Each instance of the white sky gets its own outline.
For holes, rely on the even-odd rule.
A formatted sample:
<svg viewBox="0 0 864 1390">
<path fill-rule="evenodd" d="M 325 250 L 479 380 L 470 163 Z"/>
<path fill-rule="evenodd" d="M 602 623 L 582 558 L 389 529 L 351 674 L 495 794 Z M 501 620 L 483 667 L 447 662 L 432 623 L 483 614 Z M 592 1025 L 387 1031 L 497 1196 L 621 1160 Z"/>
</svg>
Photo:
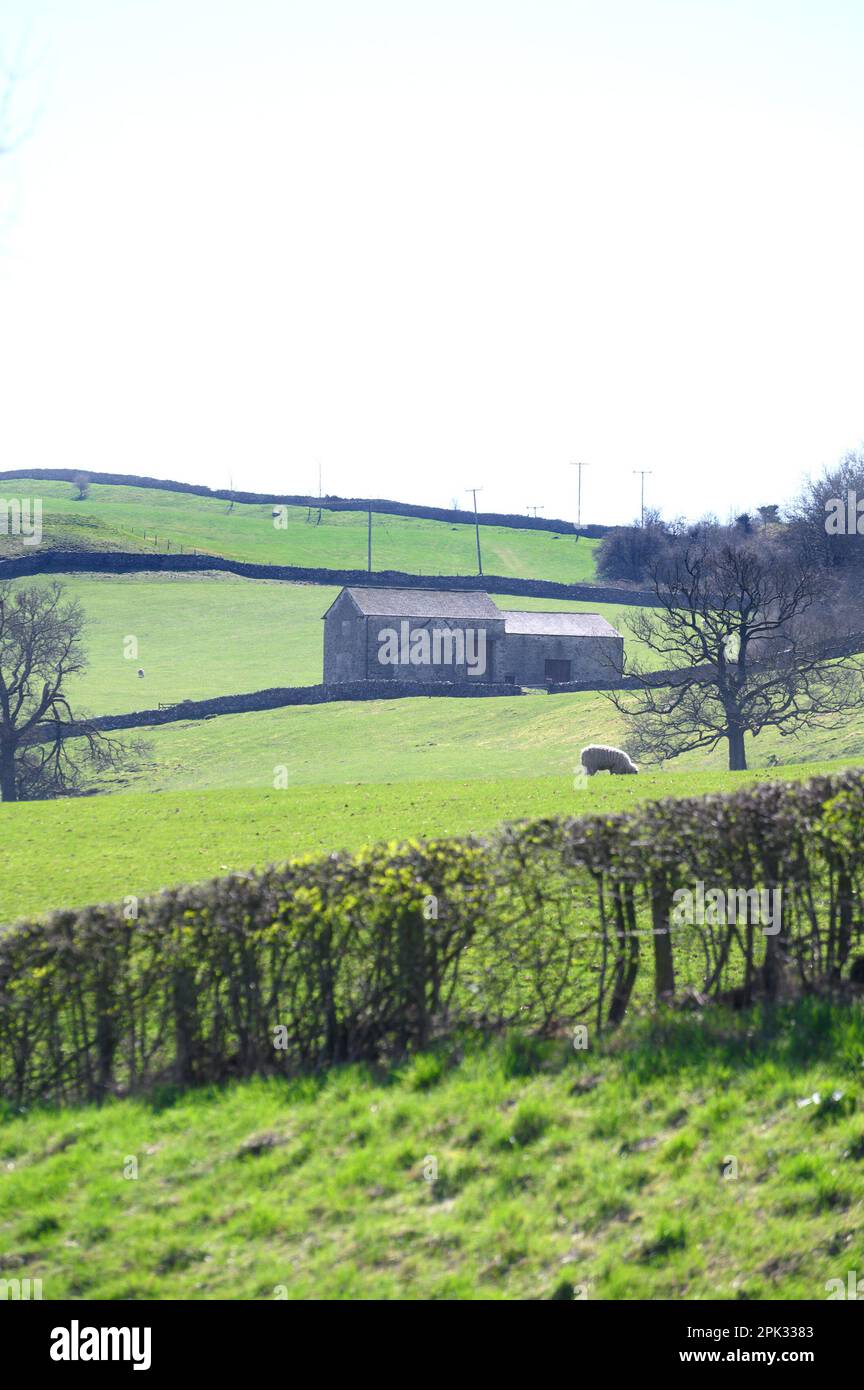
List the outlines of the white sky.
<svg viewBox="0 0 864 1390">
<path fill-rule="evenodd" d="M 254 489 L 315 491 L 320 458 L 325 491 L 447 504 L 478 484 L 481 508 L 575 516 L 575 459 L 587 459 L 582 520 L 629 521 L 638 509 L 637 467 L 651 469 L 646 496 L 670 515 L 735 510 L 789 497 L 801 479 L 864 438 L 864 4 L 857 0 L 423 0 L 2 0 L 0 48 L 22 68 L 17 107 L 32 133 L 0 166 L 0 467 L 58 466 L 131 472 Z"/>
</svg>

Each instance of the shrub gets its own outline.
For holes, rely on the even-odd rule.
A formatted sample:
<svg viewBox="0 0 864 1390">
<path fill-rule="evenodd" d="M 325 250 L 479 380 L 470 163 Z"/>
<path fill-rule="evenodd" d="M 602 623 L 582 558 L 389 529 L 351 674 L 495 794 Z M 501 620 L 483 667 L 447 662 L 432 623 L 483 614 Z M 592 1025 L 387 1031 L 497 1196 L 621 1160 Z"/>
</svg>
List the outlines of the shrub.
<svg viewBox="0 0 864 1390">
<path fill-rule="evenodd" d="M 487 837 L 380 845 L 353 855 L 335 854 L 164 892 L 141 903 L 137 921 L 111 905 L 56 913 L 46 921 L 21 924 L 0 936 L 0 1099 L 14 1106 L 91 1099 L 144 1089 L 163 1105 L 179 1088 L 256 1074 L 297 1075 L 344 1062 L 388 1062 L 465 1031 L 520 1030 L 506 1045 L 507 1072 L 515 1076 L 540 1067 L 548 1044 L 579 1023 L 591 1039 L 619 1023 L 633 1006 L 669 997 L 671 981 L 679 998 L 746 1004 L 759 993 L 769 997 L 849 981 L 854 947 L 862 939 L 862 867 L 858 847 L 864 835 L 864 775 L 852 772 L 803 784 L 767 783 L 730 795 L 651 803 L 630 814 L 518 823 Z M 766 935 L 748 907 L 744 920 L 675 925 L 673 891 L 699 883 L 722 890 L 778 889 L 784 897 L 780 932 Z"/>
</svg>

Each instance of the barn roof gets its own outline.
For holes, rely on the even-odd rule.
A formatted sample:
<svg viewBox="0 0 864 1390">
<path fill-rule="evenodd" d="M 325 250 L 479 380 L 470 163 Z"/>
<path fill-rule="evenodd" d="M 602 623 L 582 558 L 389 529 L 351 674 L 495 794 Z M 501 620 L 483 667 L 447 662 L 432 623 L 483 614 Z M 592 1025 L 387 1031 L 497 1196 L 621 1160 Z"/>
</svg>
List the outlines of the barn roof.
<svg viewBox="0 0 864 1390">
<path fill-rule="evenodd" d="M 486 593 L 422 589 L 408 589 L 367 587 L 346 587 L 343 592 L 348 594 L 363 615 L 414 618 L 501 619 L 502 613 Z"/>
<path fill-rule="evenodd" d="M 621 637 L 620 633 L 600 614 L 560 611 L 554 612 L 502 610 L 501 615 L 505 620 L 505 633 L 521 635 L 597 637 Z"/>
</svg>

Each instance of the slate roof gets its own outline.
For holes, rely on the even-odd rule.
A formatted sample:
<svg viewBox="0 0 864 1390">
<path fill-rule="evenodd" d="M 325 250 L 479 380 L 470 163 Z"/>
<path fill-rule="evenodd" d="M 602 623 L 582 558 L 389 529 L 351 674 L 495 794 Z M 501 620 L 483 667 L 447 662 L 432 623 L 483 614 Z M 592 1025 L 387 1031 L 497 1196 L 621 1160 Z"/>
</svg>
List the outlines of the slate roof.
<svg viewBox="0 0 864 1390">
<path fill-rule="evenodd" d="M 620 633 L 599 614 L 570 612 L 549 612 L 502 610 L 501 615 L 505 620 L 505 632 L 509 634 L 568 637 L 621 637 Z"/>
<path fill-rule="evenodd" d="M 346 587 L 343 592 L 347 593 L 363 615 L 377 617 L 475 619 L 502 619 L 502 613 L 486 593 L 421 589 Z"/>
</svg>

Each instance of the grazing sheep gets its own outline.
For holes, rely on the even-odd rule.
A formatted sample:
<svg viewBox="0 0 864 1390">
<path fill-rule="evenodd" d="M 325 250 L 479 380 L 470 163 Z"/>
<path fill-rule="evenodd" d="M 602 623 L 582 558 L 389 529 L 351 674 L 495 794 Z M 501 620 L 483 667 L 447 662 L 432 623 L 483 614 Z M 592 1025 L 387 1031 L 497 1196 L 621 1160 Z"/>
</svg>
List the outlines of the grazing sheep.
<svg viewBox="0 0 864 1390">
<path fill-rule="evenodd" d="M 600 771 L 608 771 L 614 775 L 632 775 L 638 773 L 638 768 L 632 761 L 626 752 L 609 746 L 599 745 L 590 745 L 582 750 L 580 757 L 581 762 L 589 777 Z"/>
</svg>

